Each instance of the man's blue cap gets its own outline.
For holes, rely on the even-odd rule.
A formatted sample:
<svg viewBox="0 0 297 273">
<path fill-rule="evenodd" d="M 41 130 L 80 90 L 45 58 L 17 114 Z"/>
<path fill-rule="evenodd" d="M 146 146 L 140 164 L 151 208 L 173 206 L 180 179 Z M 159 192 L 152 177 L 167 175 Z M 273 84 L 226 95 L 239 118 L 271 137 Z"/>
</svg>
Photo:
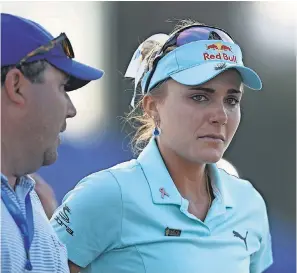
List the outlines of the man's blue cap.
<svg viewBox="0 0 297 273">
<path fill-rule="evenodd" d="M 5 66 L 14 65 L 16 64 L 29 53 L 41 46 L 49 43 L 54 37 L 40 25 L 30 20 L 17 16 L 9 14 L 1 13 L 1 67 Z M 69 84 L 65 90 L 67 91 L 71 91 L 82 87 L 91 81 L 99 79 L 103 76 L 104 72 L 73 60 L 72 58 L 67 57 L 63 50 L 61 45 L 57 44 L 53 49 L 43 54 L 39 54 L 30 58 L 25 62 L 27 63 L 39 60 L 45 60 L 52 65 L 70 76 Z"/>
</svg>

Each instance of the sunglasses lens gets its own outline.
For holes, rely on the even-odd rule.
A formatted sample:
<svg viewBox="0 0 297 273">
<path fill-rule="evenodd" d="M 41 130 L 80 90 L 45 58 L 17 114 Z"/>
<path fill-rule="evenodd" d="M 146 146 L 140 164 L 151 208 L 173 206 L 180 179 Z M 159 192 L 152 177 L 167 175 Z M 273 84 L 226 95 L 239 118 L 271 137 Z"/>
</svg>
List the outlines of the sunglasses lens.
<svg viewBox="0 0 297 273">
<path fill-rule="evenodd" d="M 62 43 L 63 49 L 66 55 L 70 58 L 74 58 L 74 54 L 71 46 L 68 40 L 69 39 L 65 39 Z"/>
<path fill-rule="evenodd" d="M 183 31 L 178 35 L 176 44 L 177 46 L 181 46 L 188 43 L 196 41 L 207 40 L 221 40 L 225 42 L 234 43 L 234 42 L 229 35 L 222 31 L 218 29 L 207 27 L 193 27 L 187 29 Z"/>
</svg>

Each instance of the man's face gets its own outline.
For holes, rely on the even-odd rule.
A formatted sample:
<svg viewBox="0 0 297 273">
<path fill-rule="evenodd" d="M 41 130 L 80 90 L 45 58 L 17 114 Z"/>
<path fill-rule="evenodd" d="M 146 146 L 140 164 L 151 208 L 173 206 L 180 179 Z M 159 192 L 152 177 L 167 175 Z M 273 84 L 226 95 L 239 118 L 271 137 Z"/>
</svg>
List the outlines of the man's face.
<svg viewBox="0 0 297 273">
<path fill-rule="evenodd" d="M 44 72 L 44 81 L 41 83 L 30 83 L 25 86 L 28 99 L 26 106 L 26 114 L 24 119 L 27 124 L 26 130 L 28 137 L 32 140 L 27 142 L 31 145 L 30 149 L 37 160 L 40 160 L 41 165 L 49 165 L 55 162 L 57 158 L 57 148 L 60 142 L 59 133 L 66 129 L 66 119 L 74 117 L 76 114 L 76 110 L 64 88 L 67 81 L 66 75 L 62 72 L 50 65 L 49 65 Z"/>
</svg>

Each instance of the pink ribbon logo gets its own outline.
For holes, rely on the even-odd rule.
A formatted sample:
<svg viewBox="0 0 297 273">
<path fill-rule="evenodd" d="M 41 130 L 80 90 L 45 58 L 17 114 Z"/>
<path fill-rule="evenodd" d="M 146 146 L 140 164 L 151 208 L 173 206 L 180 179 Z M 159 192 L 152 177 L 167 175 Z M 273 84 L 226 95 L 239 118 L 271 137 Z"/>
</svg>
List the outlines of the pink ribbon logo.
<svg viewBox="0 0 297 273">
<path fill-rule="evenodd" d="M 165 195 L 168 197 L 169 197 L 169 195 L 165 190 L 164 188 L 160 188 L 159 190 L 161 193 L 161 198 L 164 199 Z"/>
</svg>

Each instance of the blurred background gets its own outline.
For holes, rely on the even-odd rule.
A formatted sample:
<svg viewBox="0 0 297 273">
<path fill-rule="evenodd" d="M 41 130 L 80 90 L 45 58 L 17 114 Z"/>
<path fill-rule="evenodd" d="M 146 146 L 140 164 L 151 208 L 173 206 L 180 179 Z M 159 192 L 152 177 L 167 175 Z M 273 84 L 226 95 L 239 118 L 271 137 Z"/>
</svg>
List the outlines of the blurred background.
<svg viewBox="0 0 297 273">
<path fill-rule="evenodd" d="M 128 112 L 133 90 L 133 83 L 123 76 L 133 54 L 138 45 L 149 36 L 156 33 L 170 33 L 178 19 L 192 19 L 226 29 L 243 49 L 245 64 L 257 71 L 262 79 L 264 88 L 262 92 L 246 90 L 243 101 L 243 118 L 235 139 L 224 157 L 235 166 L 240 176 L 251 181 L 264 197 L 267 204 L 273 242 L 274 264 L 266 273 L 287 273 L 296 272 L 296 17 L 296 5 L 293 1 L 267 2 L 121 2 L 1 2 L 1 11 L 23 16 L 38 22 L 56 36 L 65 31 L 72 42 L 76 59 L 104 69 L 106 73 L 102 80 L 90 83 L 86 88 L 69 93 L 78 111 L 77 116 L 69 122 L 59 150 L 59 160 L 53 165 L 42 169 L 38 172 L 53 188 L 59 203 L 67 192 L 75 186 L 80 179 L 89 174 L 133 158 L 129 145 L 131 129 L 123 123 L 122 117 Z"/>
</svg>

